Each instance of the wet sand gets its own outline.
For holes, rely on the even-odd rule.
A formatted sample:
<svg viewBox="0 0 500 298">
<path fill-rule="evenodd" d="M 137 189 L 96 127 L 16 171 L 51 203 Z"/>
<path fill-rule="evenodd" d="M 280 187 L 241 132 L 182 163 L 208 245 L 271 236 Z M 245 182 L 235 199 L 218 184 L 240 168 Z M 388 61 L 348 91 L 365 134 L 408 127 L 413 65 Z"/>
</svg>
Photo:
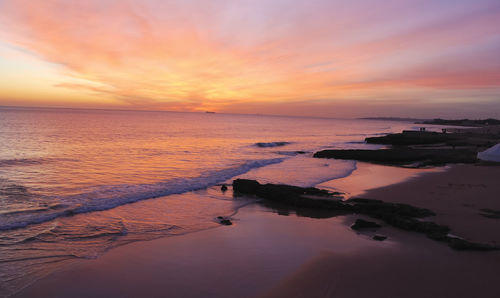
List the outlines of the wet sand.
<svg viewBox="0 0 500 298">
<path fill-rule="evenodd" d="M 498 297 L 500 290 L 498 279 L 500 272 L 500 252 L 474 252 L 454 251 L 440 243 L 431 241 L 423 236 L 386 227 L 388 238 L 398 241 L 398 247 L 367 249 L 357 255 L 344 255 L 335 253 L 320 255 L 308 262 L 269 293 L 266 297 Z M 438 215 L 431 219 L 438 223 L 450 226 L 453 234 L 470 240 L 496 244 L 500 244 L 500 219 L 488 218 L 480 215 L 482 207 L 500 211 L 500 182 L 500 167 L 465 165 L 454 165 L 444 172 L 431 173 L 397 184 L 371 190 L 362 194 L 363 197 L 410 204 L 434 210 Z"/>
<path fill-rule="evenodd" d="M 497 297 L 500 289 L 498 278 L 500 271 L 500 254 L 496 253 L 459 252 L 453 251 L 442 245 L 422 239 L 395 234 L 390 234 L 403 242 L 396 247 L 367 249 L 361 253 L 348 255 L 335 253 L 319 255 L 308 262 L 264 297 L 381 297 L 413 297 L 417 298 L 428 297 Z"/>
<path fill-rule="evenodd" d="M 234 218 L 234 225 L 192 233 L 180 236 L 168 237 L 146 242 L 137 242 L 114 249 L 97 259 L 78 262 L 46 277 L 26 288 L 13 297 L 255 297 L 264 294 L 284 278 L 314 257 L 326 252 L 335 252 L 343 254 L 353 254 L 367 248 L 394 246 L 393 242 L 376 242 L 366 237 L 358 237 L 344 222 L 346 217 L 338 217 L 326 219 L 317 219 L 293 216 L 280 216 L 259 205 L 252 205 L 242 208 Z"/>
<path fill-rule="evenodd" d="M 371 239 L 372 233 L 357 234 L 348 227 L 359 216 L 342 216 L 326 219 L 317 219 L 294 216 L 280 216 L 259 205 L 254 204 L 241 209 L 234 217 L 234 225 L 184 235 L 134 243 L 114 249 L 98 259 L 77 262 L 36 282 L 19 293 L 16 297 L 259 297 L 499 297 L 500 252 L 459 252 L 419 234 L 403 231 L 384 225 L 377 233 L 389 236 L 388 240 L 380 242 Z M 478 208 L 500 209 L 499 185 L 500 167 L 470 166 L 457 165 L 444 172 L 429 173 L 404 182 L 366 192 L 363 197 L 406 203 L 432 209 L 439 214 L 431 220 L 451 226 L 453 233 L 471 240 L 493 243 L 499 242 L 500 220 L 479 216 Z M 388 171 L 398 171 L 391 167 Z"/>
<path fill-rule="evenodd" d="M 366 192 L 362 197 L 385 200 L 389 202 L 398 202 L 431 209 L 438 215 L 431 219 L 437 223 L 450 226 L 452 234 L 477 242 L 483 242 L 500 245 L 500 218 L 495 219 L 481 216 L 481 209 L 500 210 L 500 166 L 452 165 L 446 172 L 425 174 L 419 177 L 402 183 L 384 187 Z"/>
<path fill-rule="evenodd" d="M 325 182 L 316 186 L 319 188 L 343 192 L 346 198 L 350 198 L 364 195 L 366 191 L 382 187 L 395 185 L 429 173 L 443 172 L 448 168 L 444 167 L 424 168 L 414 169 L 416 168 L 403 168 L 399 167 L 378 165 L 365 162 L 357 162 L 355 171 L 350 175 L 346 177 Z"/>
</svg>

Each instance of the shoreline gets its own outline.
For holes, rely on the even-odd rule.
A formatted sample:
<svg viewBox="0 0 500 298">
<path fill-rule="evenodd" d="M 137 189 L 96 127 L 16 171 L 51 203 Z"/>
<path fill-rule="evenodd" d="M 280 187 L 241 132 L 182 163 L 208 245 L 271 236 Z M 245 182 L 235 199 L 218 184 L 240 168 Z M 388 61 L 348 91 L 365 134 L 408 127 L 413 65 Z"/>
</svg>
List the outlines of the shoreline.
<svg viewBox="0 0 500 298">
<path fill-rule="evenodd" d="M 33 297 L 37 296 L 66 297 L 70 295 L 74 297 L 146 296 L 151 297 L 256 297 L 264 294 L 290 273 L 298 270 L 301 265 L 312 257 L 335 246 L 337 250 L 346 253 L 366 246 L 387 245 L 359 237 L 343 224 L 345 217 L 334 217 L 326 219 L 319 219 L 295 216 L 282 216 L 256 203 L 241 207 L 233 219 L 233 225 L 199 231 L 182 235 L 135 242 L 115 248 L 97 259 L 79 261 L 44 277 L 15 294 L 11 297 Z M 335 238 L 320 232 L 328 225 Z M 305 242 L 298 246 L 297 239 L 301 239 Z M 343 244 L 338 243 L 338 239 L 344 239 Z"/>
<path fill-rule="evenodd" d="M 500 286 L 497 285 L 496 278 L 500 272 L 500 252 L 455 251 L 424 236 L 383 225 L 379 232 L 383 232 L 388 238 L 399 242 L 398 249 L 365 249 L 362 254 L 352 255 L 344 255 L 333 253 L 320 255 L 306 263 L 263 297 L 431 297 L 497 297 Z M 474 241 L 482 241 L 493 244 L 500 244 L 500 219 L 486 217 L 479 214 L 483 206 L 500 209 L 500 198 L 496 198 L 500 190 L 500 186 L 494 177 L 500 177 L 500 167 L 491 166 L 452 165 L 445 171 L 424 174 L 398 183 L 366 191 L 361 197 L 400 203 L 407 203 L 436 211 L 436 215 L 431 220 L 450 226 L 452 234 Z M 481 191 L 476 191 L 478 181 L 481 181 Z M 371 236 L 370 232 L 362 234 Z M 454 180 L 455 184 L 447 185 Z"/>
<path fill-rule="evenodd" d="M 33 297 L 42 293 L 55 297 L 62 297 L 75 291 L 79 284 L 85 284 L 80 296 L 119 295 L 131 292 L 121 292 L 121 280 L 131 278 L 134 272 L 144 272 L 140 280 L 130 280 L 134 287 L 148 292 L 134 293 L 160 297 L 177 289 L 177 294 L 186 296 L 227 297 L 235 296 L 252 297 L 264 295 L 268 297 L 296 297 L 340 295 L 344 297 L 358 297 L 362 296 L 387 297 L 387 279 L 373 278 L 378 275 L 380 268 L 384 268 L 384 274 L 389 274 L 401 284 L 389 290 L 402 296 L 410 280 L 425 278 L 440 293 L 473 293 L 471 284 L 450 288 L 445 282 L 457 283 L 461 277 L 476 278 L 474 288 L 478 288 L 482 297 L 491 297 L 500 287 L 495 287 L 491 277 L 500 274 L 500 252 L 457 252 L 422 235 L 397 229 L 384 225 L 380 232 L 388 236 L 388 240 L 380 242 L 372 240 L 369 233 L 356 233 L 348 227 L 358 216 L 352 215 L 321 219 L 302 218 L 295 215 L 281 216 L 257 203 L 240 208 L 234 216 L 234 226 L 222 227 L 182 235 L 132 243 L 113 249 L 96 260 L 83 260 L 40 279 L 17 293 L 12 297 Z M 410 204 L 435 210 L 438 215 L 431 219 L 450 226 L 453 233 L 469 239 L 500 243 L 494 232 L 500 229 L 500 219 L 489 218 L 476 214 L 476 209 L 469 206 L 451 206 L 449 201 L 435 200 L 422 200 L 422 192 L 431 192 L 436 186 L 442 192 L 435 195 L 454 199 L 448 192 L 461 194 L 460 205 L 465 200 L 475 200 L 476 187 L 452 187 L 441 189 L 441 185 L 447 185 L 449 179 L 458 179 L 457 185 L 464 184 L 463 179 L 472 181 L 469 185 L 477 185 L 476 180 L 488 174 L 491 179 L 482 183 L 487 187 L 481 187 L 482 206 L 500 210 L 500 200 L 495 200 L 494 195 L 500 186 L 494 184 L 494 178 L 500 176 L 500 167 L 453 165 L 444 170 L 425 172 L 392 184 L 365 191 L 363 197 Z M 202 276 L 192 274 L 203 271 L 207 276 L 220 270 L 219 279 L 208 284 Z M 315 227 L 314 236 L 303 234 L 304 227 Z M 363 294 L 353 283 L 362 279 L 365 285 Z M 459 217 L 466 209 L 467 223 L 460 224 Z M 464 272 L 457 276 L 458 265 L 475 274 Z M 345 250 L 338 251 L 339 240 L 344 239 Z M 490 228 L 488 233 L 477 233 L 477 229 L 485 229 L 485 225 Z M 175 253 L 182 255 L 184 261 L 173 260 Z M 179 266 L 175 272 L 168 268 L 169 264 Z M 252 265 L 247 263 L 249 256 L 256 257 Z M 331 227 L 336 227 L 338 235 L 331 235 Z M 173 278 L 177 283 L 170 283 L 163 280 Z M 392 274 L 402 268 L 405 274 Z M 98 282 L 95 278 L 96 274 L 105 281 Z M 167 284 L 171 285 L 170 292 L 165 292 Z M 342 282 L 334 280 L 340 273 Z M 242 282 L 240 278 L 252 278 L 247 282 Z M 240 289 L 233 287 L 232 283 L 240 284 Z M 197 289 L 190 292 L 188 285 Z M 373 291 L 382 290 L 379 296 Z M 424 293 L 416 291 L 421 297 Z M 432 276 L 438 281 L 433 283 Z M 310 243 L 304 248 L 304 242 Z M 254 249 L 249 251 L 247 245 Z"/>
<path fill-rule="evenodd" d="M 469 240 L 494 244 L 500 244 L 500 234 L 496 233 L 500 230 L 500 219 L 485 216 L 484 209 L 495 210 L 500 210 L 500 184 L 497 179 L 500 175 L 500 166 L 465 165 L 452 165 L 444 172 L 429 173 L 408 181 L 367 191 L 362 197 L 396 203 L 405 203 L 432 210 L 437 214 L 430 218 L 437 223 L 451 227 L 451 233 Z"/>
<path fill-rule="evenodd" d="M 371 190 L 383 187 L 388 187 L 409 181 L 431 173 L 440 173 L 448 170 L 450 166 L 426 168 L 406 168 L 382 165 L 359 161 L 356 161 L 356 169 L 348 176 L 323 182 L 314 186 L 317 188 L 343 192 L 346 199 L 357 197 L 364 197 L 366 193 Z"/>
</svg>

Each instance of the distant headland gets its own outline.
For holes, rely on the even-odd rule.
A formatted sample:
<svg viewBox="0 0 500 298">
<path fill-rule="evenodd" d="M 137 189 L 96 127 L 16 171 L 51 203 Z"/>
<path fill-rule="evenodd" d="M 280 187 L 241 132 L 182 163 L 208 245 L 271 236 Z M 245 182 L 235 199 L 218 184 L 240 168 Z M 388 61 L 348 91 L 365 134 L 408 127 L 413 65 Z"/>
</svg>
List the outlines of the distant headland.
<svg viewBox="0 0 500 298">
<path fill-rule="evenodd" d="M 358 118 L 364 120 L 370 120 L 393 121 L 398 121 L 413 122 L 417 124 L 427 124 L 442 125 L 459 126 L 476 127 L 480 127 L 494 125 L 500 125 L 500 120 L 492 118 L 484 119 L 461 119 L 453 120 L 437 118 L 433 119 L 421 119 L 413 118 L 391 117 L 366 117 L 364 118 Z"/>
<path fill-rule="evenodd" d="M 492 125 L 500 125 L 500 120 L 491 118 L 480 120 L 461 119 L 459 120 L 449 120 L 437 118 L 437 119 L 421 121 L 416 123 L 423 124 L 429 124 L 444 125 L 461 126 L 476 127 L 480 127 Z"/>
</svg>

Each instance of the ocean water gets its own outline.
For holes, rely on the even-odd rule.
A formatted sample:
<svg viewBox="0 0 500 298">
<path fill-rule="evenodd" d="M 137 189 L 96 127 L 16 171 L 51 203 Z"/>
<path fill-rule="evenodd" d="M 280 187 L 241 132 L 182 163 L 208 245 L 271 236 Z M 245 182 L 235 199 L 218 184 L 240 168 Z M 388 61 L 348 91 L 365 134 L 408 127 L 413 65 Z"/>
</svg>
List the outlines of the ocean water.
<svg viewBox="0 0 500 298">
<path fill-rule="evenodd" d="M 387 121 L 327 119 L 311 118 L 200 113 L 108 111 L 102 110 L 0 108 L 0 295 L 10 294 L 65 263 L 82 258 L 94 258 L 114 247 L 130 242 L 188 233 L 219 226 L 213 219 L 217 216 L 230 216 L 251 200 L 232 197 L 231 192 L 221 193 L 218 185 L 230 182 L 237 177 L 253 178 L 263 182 L 286 183 L 304 186 L 311 186 L 330 180 L 347 176 L 356 169 L 356 162 L 316 159 L 311 156 L 317 150 L 331 148 L 380 148 L 363 142 L 365 137 L 394 132 L 414 127 L 411 123 Z"/>
</svg>

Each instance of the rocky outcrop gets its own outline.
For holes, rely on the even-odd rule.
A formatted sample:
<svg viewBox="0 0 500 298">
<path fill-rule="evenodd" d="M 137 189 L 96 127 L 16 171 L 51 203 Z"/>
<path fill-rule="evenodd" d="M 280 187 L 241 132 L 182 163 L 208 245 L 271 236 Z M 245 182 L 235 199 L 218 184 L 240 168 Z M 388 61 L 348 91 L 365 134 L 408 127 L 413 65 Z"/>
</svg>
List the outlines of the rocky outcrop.
<svg viewBox="0 0 500 298">
<path fill-rule="evenodd" d="M 409 145 L 432 144 L 445 143 L 460 138 L 455 134 L 447 134 L 434 132 L 412 131 L 403 131 L 402 133 L 390 134 L 385 136 L 377 137 L 371 137 L 364 139 L 368 143 L 374 144 L 397 145 Z"/>
<path fill-rule="evenodd" d="M 312 187 L 306 188 L 288 185 L 270 184 L 261 184 L 254 180 L 240 179 L 233 180 L 233 190 L 236 192 L 246 194 L 252 194 L 268 200 L 286 204 L 290 206 L 305 208 L 312 208 L 341 211 L 352 211 L 352 207 L 339 201 L 338 193 L 334 193 Z"/>
<path fill-rule="evenodd" d="M 382 226 L 378 224 L 377 223 L 361 219 L 357 219 L 353 225 L 352 224 L 351 229 L 355 230 L 370 229 L 374 229 L 379 228 Z"/>
<path fill-rule="evenodd" d="M 441 147 L 445 146 L 454 148 L 459 146 L 466 147 L 477 152 L 478 149 L 491 147 L 500 141 L 500 135 L 497 128 L 490 128 L 467 130 L 457 133 L 443 133 L 420 131 L 404 131 L 401 133 L 390 134 L 378 137 L 370 137 L 365 139 L 366 143 L 375 144 L 391 145 L 395 147 L 408 146 L 424 146 L 433 145 L 433 147 Z"/>
<path fill-rule="evenodd" d="M 422 218 L 436 215 L 435 213 L 429 209 L 416 207 L 407 204 L 397 203 L 392 203 L 384 202 L 380 200 L 367 199 L 361 198 L 353 198 L 345 202 L 353 205 L 354 209 L 357 213 L 367 214 L 373 217 L 379 218 L 384 217 L 388 218 L 388 215 L 401 216 L 405 217 Z"/>
<path fill-rule="evenodd" d="M 479 210 L 481 211 L 480 215 L 488 218 L 495 219 L 500 219 L 500 212 L 499 210 L 495 210 L 486 208 Z"/>
<path fill-rule="evenodd" d="M 476 243 L 470 242 L 463 239 L 457 238 L 451 238 L 447 240 L 450 247 L 456 250 L 466 250 L 485 251 L 496 250 L 500 248 L 488 244 Z"/>
<path fill-rule="evenodd" d="M 422 166 L 435 165 L 443 165 L 449 163 L 475 163 L 477 159 L 475 150 L 461 149 L 420 149 L 399 148 L 395 149 L 367 150 L 357 150 L 353 149 L 349 150 L 325 150 L 317 152 L 312 157 L 321 158 L 331 158 L 347 160 L 354 160 L 393 165 L 406 165 L 418 163 Z"/>
<path fill-rule="evenodd" d="M 249 194 L 256 194 L 257 190 L 260 188 L 261 184 L 258 182 L 254 180 L 242 179 L 237 179 L 233 181 L 233 190 L 240 193 Z"/>
<path fill-rule="evenodd" d="M 336 211 L 342 214 L 363 214 L 380 220 L 390 225 L 401 229 L 425 234 L 431 239 L 448 243 L 451 248 L 461 250 L 493 250 L 500 249 L 500 247 L 487 244 L 475 243 L 462 239 L 450 236 L 450 231 L 449 227 L 429 221 L 424 221 L 423 218 L 435 215 L 430 209 L 416 207 L 407 204 L 391 203 L 363 198 L 358 198 L 342 201 L 338 199 L 338 194 L 315 188 L 304 188 L 290 185 L 268 184 L 260 184 L 257 180 L 237 179 L 233 181 L 233 189 L 235 193 L 255 195 L 268 201 L 277 202 L 295 208 L 300 208 L 313 209 L 319 211 L 329 210 L 330 211 Z M 372 228 L 378 227 L 380 225 L 359 218 L 353 226 L 353 229 Z"/>
</svg>

